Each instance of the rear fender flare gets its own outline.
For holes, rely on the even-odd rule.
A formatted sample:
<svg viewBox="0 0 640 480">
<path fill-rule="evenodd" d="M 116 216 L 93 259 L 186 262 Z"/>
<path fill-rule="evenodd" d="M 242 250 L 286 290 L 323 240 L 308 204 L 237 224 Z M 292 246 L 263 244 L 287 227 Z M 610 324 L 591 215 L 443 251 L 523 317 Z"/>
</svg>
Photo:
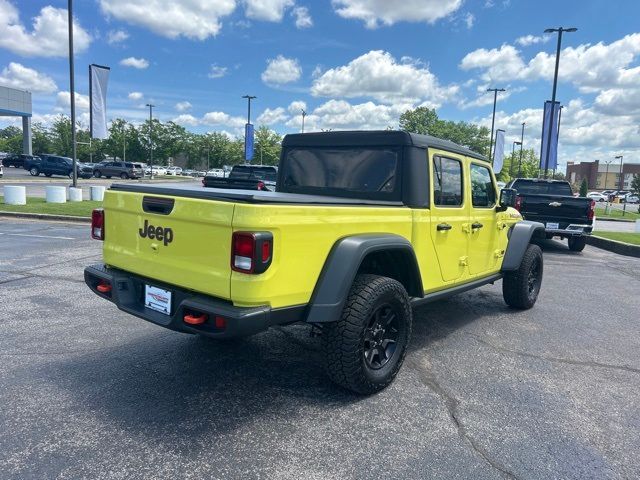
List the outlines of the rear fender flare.
<svg viewBox="0 0 640 480">
<path fill-rule="evenodd" d="M 336 242 L 330 252 L 319 277 L 310 301 L 306 321 L 310 323 L 322 323 L 336 321 L 340 318 L 352 284 L 360 268 L 367 257 L 372 254 L 383 254 L 388 253 L 400 261 L 401 270 L 404 278 L 400 280 L 407 290 L 409 296 L 420 297 L 424 295 L 420 273 L 414 250 L 410 242 L 403 237 L 391 234 L 364 234 L 342 238 Z"/>
<path fill-rule="evenodd" d="M 522 221 L 515 224 L 509 232 L 509 242 L 505 254 L 501 270 L 502 272 L 513 271 L 518 269 L 528 246 L 533 238 L 541 239 L 545 238 L 545 227 L 542 223 L 529 221 Z"/>
</svg>

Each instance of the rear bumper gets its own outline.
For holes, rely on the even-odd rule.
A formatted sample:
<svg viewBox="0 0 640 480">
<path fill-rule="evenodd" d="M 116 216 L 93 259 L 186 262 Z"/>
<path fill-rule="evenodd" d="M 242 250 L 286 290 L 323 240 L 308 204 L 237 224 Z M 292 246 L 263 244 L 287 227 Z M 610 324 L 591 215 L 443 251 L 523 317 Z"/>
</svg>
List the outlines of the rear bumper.
<svg viewBox="0 0 640 480">
<path fill-rule="evenodd" d="M 593 227 L 592 225 L 575 225 L 573 224 L 568 226 L 564 229 L 560 228 L 556 229 L 551 229 L 545 226 L 545 233 L 548 235 L 558 236 L 563 238 L 576 237 L 580 237 L 584 236 L 591 235 Z"/>
<path fill-rule="evenodd" d="M 160 326 L 173 330 L 188 333 L 196 333 L 215 338 L 228 338 L 248 336 L 266 330 L 271 326 L 290 324 L 303 320 L 306 309 L 305 305 L 276 309 L 266 306 L 246 308 L 233 306 L 230 302 L 158 282 L 121 270 L 99 264 L 85 267 L 84 276 L 85 282 L 95 294 L 112 302 L 121 310 Z M 144 303 L 145 284 L 149 284 L 172 292 L 172 315 L 167 315 L 146 307 Z M 207 315 L 207 321 L 200 325 L 191 325 L 184 322 L 184 315 L 198 315 L 203 314 Z M 111 291 L 106 293 L 100 292 L 97 288 L 100 283 L 108 283 L 111 287 Z M 224 318 L 226 326 L 222 328 L 216 328 L 214 319 L 218 316 Z"/>
</svg>

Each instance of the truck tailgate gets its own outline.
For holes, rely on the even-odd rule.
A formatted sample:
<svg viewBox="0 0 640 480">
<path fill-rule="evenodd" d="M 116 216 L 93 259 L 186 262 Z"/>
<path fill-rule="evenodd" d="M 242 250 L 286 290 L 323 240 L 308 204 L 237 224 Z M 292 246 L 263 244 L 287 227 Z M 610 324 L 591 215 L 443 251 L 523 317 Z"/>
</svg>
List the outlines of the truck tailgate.
<svg viewBox="0 0 640 480">
<path fill-rule="evenodd" d="M 105 222 L 104 260 L 106 264 L 159 281 L 226 299 L 230 299 L 230 256 L 234 203 L 228 202 L 130 192 L 106 190 L 104 200 Z"/>
<path fill-rule="evenodd" d="M 560 228 L 565 228 L 570 224 L 591 224 L 588 215 L 591 204 L 591 200 L 583 197 L 577 197 L 537 194 L 522 194 L 521 212 L 525 219 L 534 221 L 551 222 L 558 223 Z"/>
</svg>

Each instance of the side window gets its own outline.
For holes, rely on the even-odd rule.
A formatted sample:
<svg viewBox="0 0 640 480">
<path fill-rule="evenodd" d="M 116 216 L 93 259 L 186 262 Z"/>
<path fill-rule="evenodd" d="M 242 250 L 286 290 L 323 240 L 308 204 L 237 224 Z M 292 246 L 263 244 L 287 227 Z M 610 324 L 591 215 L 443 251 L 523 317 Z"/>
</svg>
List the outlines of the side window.
<svg viewBox="0 0 640 480">
<path fill-rule="evenodd" d="M 489 169 L 481 165 L 471 163 L 471 169 L 470 167 L 471 182 L 472 205 L 475 207 L 493 207 L 496 203 L 496 194 Z"/>
<path fill-rule="evenodd" d="M 441 157 L 434 157 L 433 164 L 434 198 L 434 204 L 438 206 L 461 206 L 463 202 L 463 185 L 462 164 L 460 161 Z"/>
</svg>

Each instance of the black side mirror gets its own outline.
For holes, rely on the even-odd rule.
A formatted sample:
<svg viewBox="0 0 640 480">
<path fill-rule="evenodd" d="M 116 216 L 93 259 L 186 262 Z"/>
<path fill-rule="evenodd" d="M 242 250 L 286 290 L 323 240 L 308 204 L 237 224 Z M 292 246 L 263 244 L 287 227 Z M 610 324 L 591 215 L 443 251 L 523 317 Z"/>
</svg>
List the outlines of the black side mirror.
<svg viewBox="0 0 640 480">
<path fill-rule="evenodd" d="M 515 207 L 516 203 L 517 191 L 518 190 L 506 188 L 500 190 L 499 204 L 498 211 L 505 211 L 509 207 Z"/>
</svg>

